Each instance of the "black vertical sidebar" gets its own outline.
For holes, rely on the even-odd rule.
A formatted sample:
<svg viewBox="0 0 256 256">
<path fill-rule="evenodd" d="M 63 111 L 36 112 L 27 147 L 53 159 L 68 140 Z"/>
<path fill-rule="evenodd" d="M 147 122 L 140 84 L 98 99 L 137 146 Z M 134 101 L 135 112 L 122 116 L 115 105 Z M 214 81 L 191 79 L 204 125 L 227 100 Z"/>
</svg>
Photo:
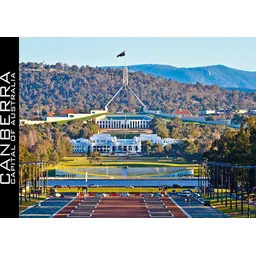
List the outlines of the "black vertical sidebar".
<svg viewBox="0 0 256 256">
<path fill-rule="evenodd" d="M 0 114 L 0 200 L 0 218 L 17 218 L 19 215 L 19 170 L 19 110 L 18 112 L 19 104 L 19 38 L 15 37 L 10 38 L 0 38 Z"/>
</svg>

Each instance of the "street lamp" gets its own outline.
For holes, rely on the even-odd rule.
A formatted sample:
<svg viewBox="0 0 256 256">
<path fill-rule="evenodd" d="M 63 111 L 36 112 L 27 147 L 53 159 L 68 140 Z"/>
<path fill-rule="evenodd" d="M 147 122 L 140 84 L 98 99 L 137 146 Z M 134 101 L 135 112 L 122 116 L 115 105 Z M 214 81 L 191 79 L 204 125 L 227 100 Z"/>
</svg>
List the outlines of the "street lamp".
<svg viewBox="0 0 256 256">
<path fill-rule="evenodd" d="M 254 199 L 255 213 L 255 219 L 256 217 L 256 185 L 253 189 L 254 193 Z"/>
<path fill-rule="evenodd" d="M 87 197 L 87 183 L 88 178 L 87 174 L 88 176 L 87 171 L 85 171 L 85 191 L 84 191 L 86 194 Z"/>
<path fill-rule="evenodd" d="M 248 218 L 250 218 L 250 193 L 249 189 L 250 185 L 249 172 L 250 169 L 248 167 L 247 171 L 248 169 L 247 174 L 247 186 L 248 200 Z"/>
<path fill-rule="evenodd" d="M 160 193 L 160 174 L 159 168 L 156 168 L 156 172 L 158 173 L 158 187 L 159 189 L 158 189 Z"/>
</svg>

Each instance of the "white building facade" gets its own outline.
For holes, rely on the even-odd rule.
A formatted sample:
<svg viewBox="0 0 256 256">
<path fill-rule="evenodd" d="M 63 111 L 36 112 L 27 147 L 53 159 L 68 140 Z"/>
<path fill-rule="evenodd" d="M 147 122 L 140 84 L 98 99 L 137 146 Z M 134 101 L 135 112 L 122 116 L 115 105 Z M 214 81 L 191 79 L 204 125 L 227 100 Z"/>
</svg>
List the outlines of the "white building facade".
<svg viewBox="0 0 256 256">
<path fill-rule="evenodd" d="M 73 147 L 73 153 L 76 154 L 88 153 L 86 152 L 91 151 L 97 150 L 102 153 L 108 154 L 117 153 L 130 153 L 134 154 L 142 152 L 141 146 L 141 142 L 146 140 L 150 141 L 154 144 L 155 143 L 160 143 L 163 147 L 166 145 L 177 144 L 181 142 L 181 140 L 179 140 L 168 138 L 162 139 L 155 134 L 141 134 L 140 136 L 136 136 L 132 139 L 119 139 L 115 136 L 112 136 L 108 134 L 95 134 L 89 139 L 80 138 L 75 140 L 73 139 L 70 141 Z"/>
<path fill-rule="evenodd" d="M 107 115 L 96 118 L 96 121 L 100 129 L 148 129 L 149 127 L 149 122 L 150 122 L 152 118 L 146 115 L 131 115 L 127 114 L 129 115 Z"/>
</svg>

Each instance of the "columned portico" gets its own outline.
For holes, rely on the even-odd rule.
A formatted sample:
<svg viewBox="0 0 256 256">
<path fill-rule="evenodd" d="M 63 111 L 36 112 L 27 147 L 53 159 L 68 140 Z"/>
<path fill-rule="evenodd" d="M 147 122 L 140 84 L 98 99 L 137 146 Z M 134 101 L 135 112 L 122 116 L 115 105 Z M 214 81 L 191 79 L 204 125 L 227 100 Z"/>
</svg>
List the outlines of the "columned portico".
<svg viewBox="0 0 256 256">
<path fill-rule="evenodd" d="M 148 129 L 149 125 L 150 120 L 151 122 L 151 117 L 150 117 L 146 115 L 109 115 L 102 117 L 98 117 L 96 121 L 100 129 Z"/>
</svg>

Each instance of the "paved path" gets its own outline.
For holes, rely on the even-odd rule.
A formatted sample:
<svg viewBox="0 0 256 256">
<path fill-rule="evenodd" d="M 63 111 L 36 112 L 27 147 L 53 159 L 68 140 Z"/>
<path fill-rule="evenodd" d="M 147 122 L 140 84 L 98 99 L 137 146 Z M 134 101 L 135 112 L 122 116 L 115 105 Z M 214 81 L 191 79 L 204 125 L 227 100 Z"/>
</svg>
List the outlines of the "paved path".
<svg viewBox="0 0 256 256">
<path fill-rule="evenodd" d="M 175 195 L 171 195 L 170 198 L 184 211 L 192 218 L 226 218 L 230 217 L 228 216 L 217 209 L 209 206 L 205 206 L 197 201 L 198 200 L 193 199 L 192 198 L 190 202 L 185 202 L 184 198 L 183 198 L 180 196 Z"/>
</svg>

